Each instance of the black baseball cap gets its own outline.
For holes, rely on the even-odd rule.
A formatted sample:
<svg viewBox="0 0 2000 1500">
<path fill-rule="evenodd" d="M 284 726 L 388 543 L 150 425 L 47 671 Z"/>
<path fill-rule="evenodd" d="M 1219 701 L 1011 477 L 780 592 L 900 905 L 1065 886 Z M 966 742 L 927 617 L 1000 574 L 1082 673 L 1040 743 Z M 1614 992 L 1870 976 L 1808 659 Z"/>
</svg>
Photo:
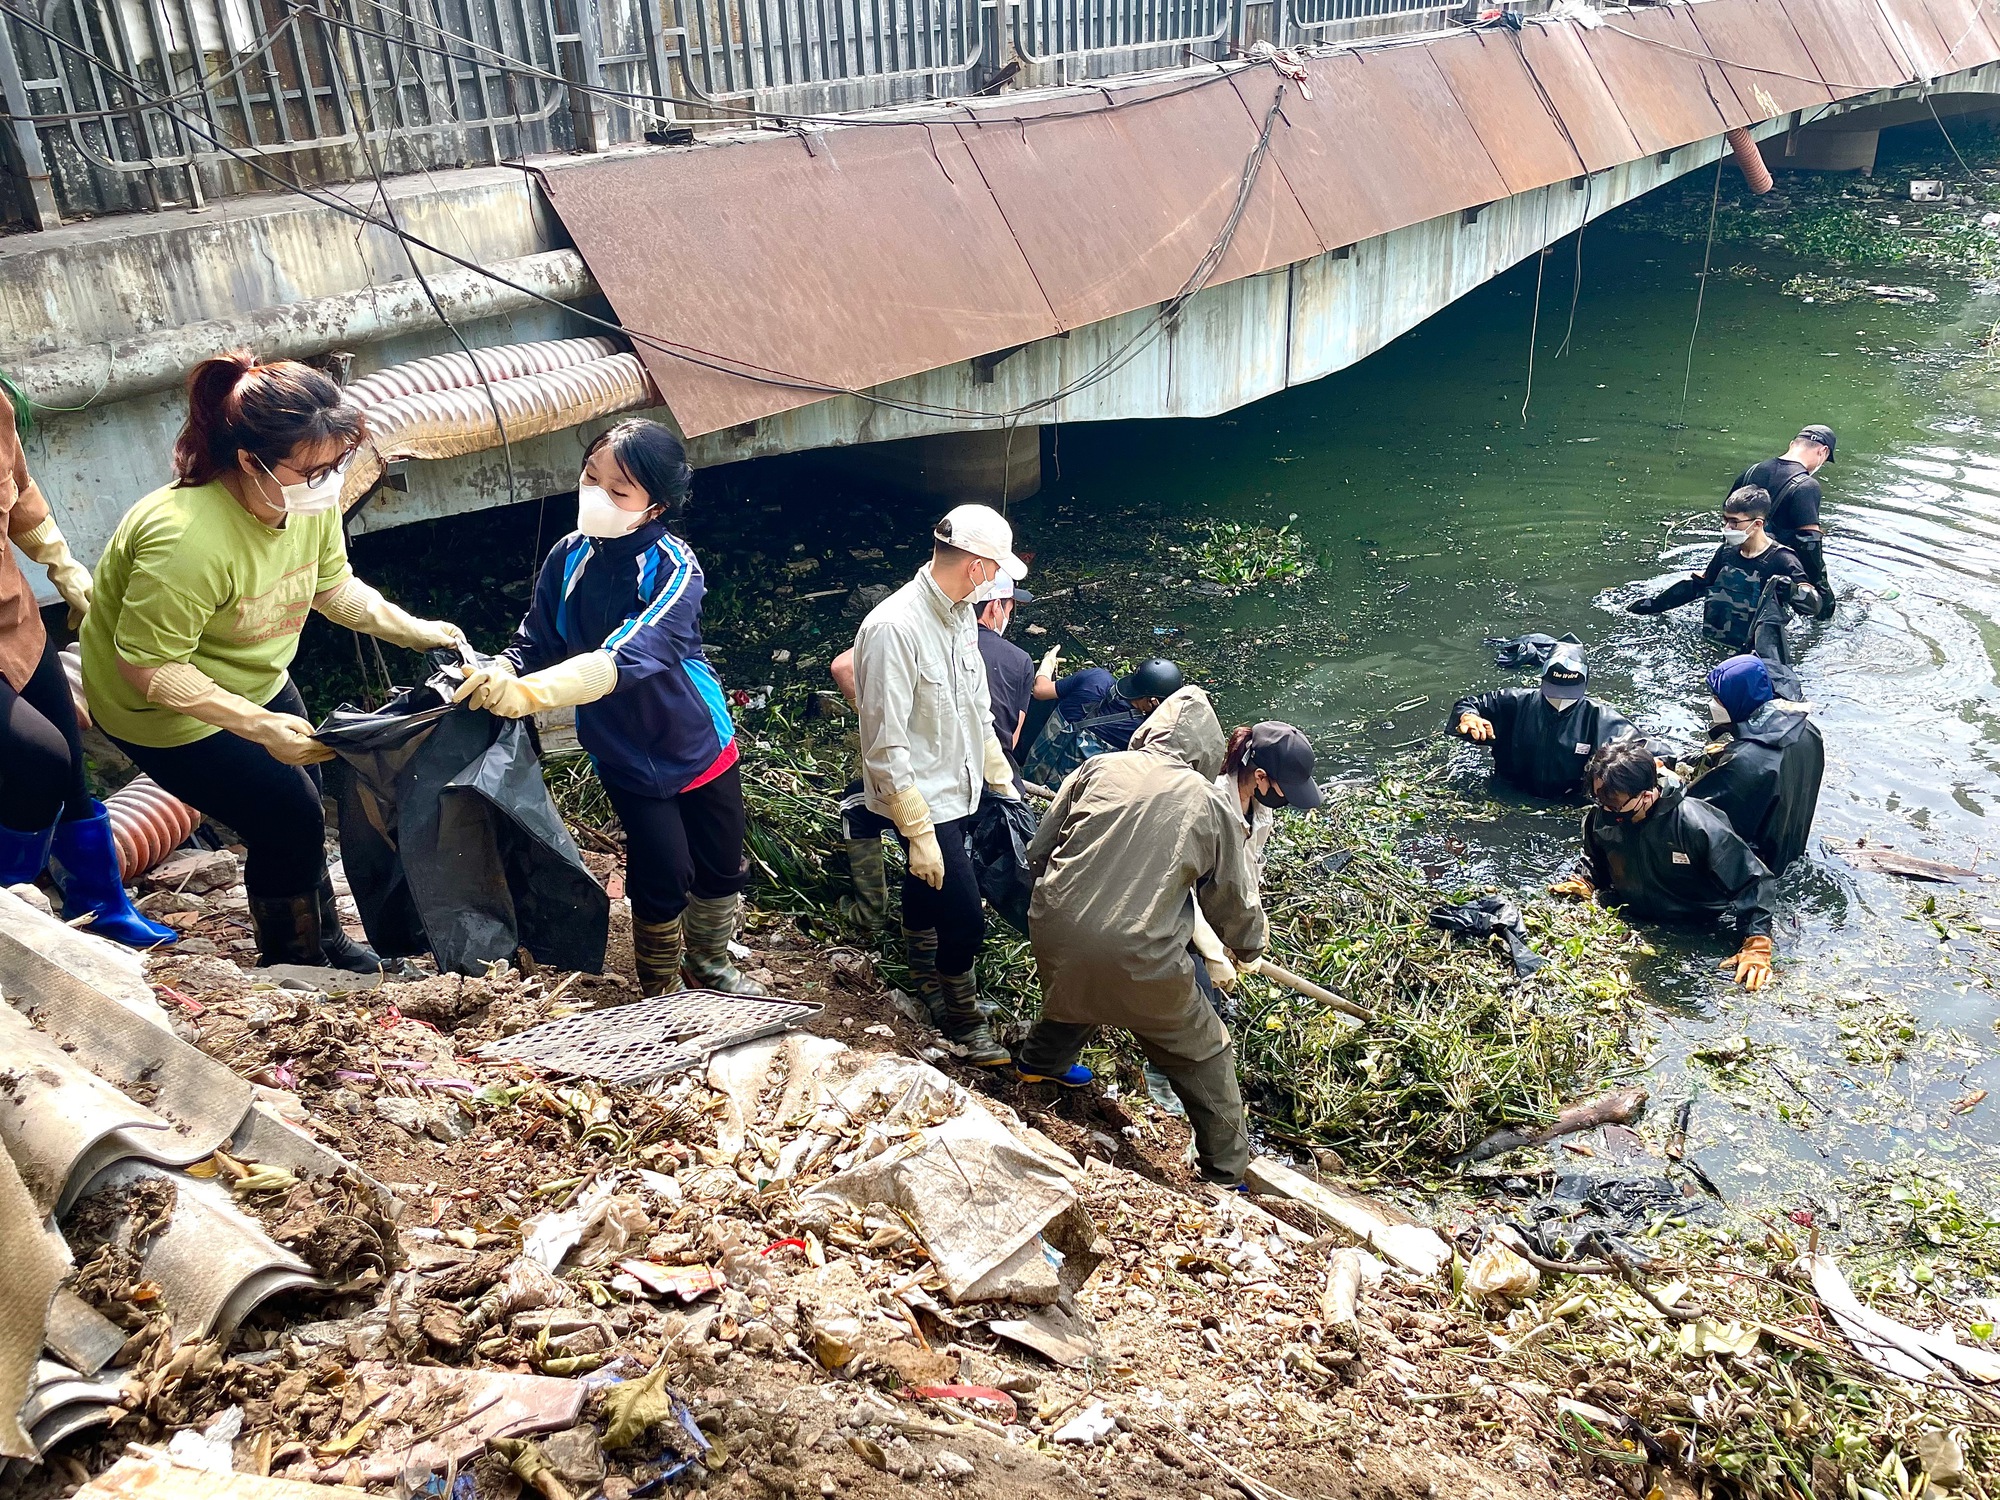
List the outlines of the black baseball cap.
<svg viewBox="0 0 2000 1500">
<path fill-rule="evenodd" d="M 1811 424 L 1802 428 L 1797 436 L 1797 440 L 1808 441 L 1826 447 L 1829 463 L 1833 459 L 1836 440 L 1835 434 L 1831 428 L 1822 424 Z"/>
<path fill-rule="evenodd" d="M 1260 769 L 1276 784 L 1290 807 L 1303 810 L 1321 806 L 1322 796 L 1314 778 L 1315 758 L 1311 743 L 1304 733 L 1290 724 L 1278 721 L 1267 721 L 1255 725 L 1251 731 L 1249 764 L 1255 769 Z"/>
<path fill-rule="evenodd" d="M 1587 696 L 1589 676 L 1586 658 L 1580 646 L 1565 644 L 1555 650 L 1541 676 L 1542 691 L 1550 700 L 1565 701 L 1579 700 Z"/>
</svg>

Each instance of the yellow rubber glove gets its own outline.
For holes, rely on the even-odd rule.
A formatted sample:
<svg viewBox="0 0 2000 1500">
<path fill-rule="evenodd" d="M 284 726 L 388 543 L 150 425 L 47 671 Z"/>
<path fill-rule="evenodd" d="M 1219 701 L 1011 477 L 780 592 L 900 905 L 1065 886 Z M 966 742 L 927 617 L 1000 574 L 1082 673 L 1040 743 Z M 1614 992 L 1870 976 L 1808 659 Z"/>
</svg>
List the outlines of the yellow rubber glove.
<svg viewBox="0 0 2000 1500">
<path fill-rule="evenodd" d="M 1734 968 L 1734 981 L 1750 991 L 1762 990 L 1771 979 L 1774 952 L 1771 937 L 1760 935 L 1754 935 L 1745 939 L 1737 953 L 1721 961 L 1720 967 L 1726 970 Z"/>
<path fill-rule="evenodd" d="M 1215 932 L 1197 902 L 1194 909 L 1194 922 L 1193 945 L 1203 961 L 1212 982 L 1220 989 L 1227 991 L 1232 990 L 1238 979 L 1238 970 L 1231 958 L 1230 951 Z"/>
<path fill-rule="evenodd" d="M 418 618 L 385 599 L 375 588 L 352 576 L 336 587 L 329 597 L 315 607 L 333 623 L 415 650 L 423 650 L 460 645 L 467 637 L 455 624 Z"/>
<path fill-rule="evenodd" d="M 1548 895 L 1573 899 L 1583 901 L 1595 900 L 1596 890 L 1589 880 L 1581 876 L 1571 876 L 1548 886 Z"/>
<path fill-rule="evenodd" d="M 587 704 L 608 695 L 617 685 L 618 671 L 611 653 L 591 650 L 524 677 L 515 677 L 510 663 L 503 671 L 497 663 L 469 676 L 454 695 L 454 700 L 505 718 L 520 718 L 555 708 Z"/>
<path fill-rule="evenodd" d="M 913 784 L 889 798 L 889 814 L 908 845 L 908 865 L 911 874 L 934 889 L 941 889 L 944 878 L 944 867 L 941 849 L 927 803 Z"/>
<path fill-rule="evenodd" d="M 191 663 L 171 663 L 157 668 L 147 690 L 147 700 L 260 744 L 280 763 L 301 766 L 333 759 L 334 751 L 314 739 L 314 726 L 305 718 L 271 711 L 223 688 Z"/>
<path fill-rule="evenodd" d="M 1018 800 L 1019 794 L 1014 785 L 1014 769 L 996 736 L 990 734 L 985 742 L 983 773 L 987 789 L 996 796 L 1009 800 Z"/>
<path fill-rule="evenodd" d="M 1490 743 L 1495 737 L 1494 725 L 1490 721 L 1476 713 L 1468 711 L 1460 716 L 1457 725 L 1457 732 L 1476 743 Z"/>
<path fill-rule="evenodd" d="M 51 583 L 68 606 L 68 624 L 72 631 L 78 628 L 90 608 L 92 597 L 92 575 L 72 554 L 55 518 L 49 515 L 30 530 L 12 538 L 25 555 L 45 568 Z"/>
</svg>

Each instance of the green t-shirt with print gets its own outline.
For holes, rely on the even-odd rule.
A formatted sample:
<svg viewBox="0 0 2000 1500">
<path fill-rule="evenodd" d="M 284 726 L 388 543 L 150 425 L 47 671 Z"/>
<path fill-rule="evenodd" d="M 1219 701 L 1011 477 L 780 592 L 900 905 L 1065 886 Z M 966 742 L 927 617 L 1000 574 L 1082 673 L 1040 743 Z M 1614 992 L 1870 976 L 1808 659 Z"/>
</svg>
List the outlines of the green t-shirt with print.
<svg viewBox="0 0 2000 1500">
<path fill-rule="evenodd" d="M 142 668 L 188 661 L 227 690 L 262 705 L 281 690 L 313 598 L 351 576 L 338 509 L 291 516 L 277 529 L 253 517 L 221 484 L 159 489 L 140 500 L 124 517 L 96 566 L 92 605 L 81 632 L 84 678 L 91 713 L 106 733 L 134 744 L 161 748 L 187 744 L 217 732 L 213 726 L 146 701 L 116 669 L 117 658 Z"/>
</svg>

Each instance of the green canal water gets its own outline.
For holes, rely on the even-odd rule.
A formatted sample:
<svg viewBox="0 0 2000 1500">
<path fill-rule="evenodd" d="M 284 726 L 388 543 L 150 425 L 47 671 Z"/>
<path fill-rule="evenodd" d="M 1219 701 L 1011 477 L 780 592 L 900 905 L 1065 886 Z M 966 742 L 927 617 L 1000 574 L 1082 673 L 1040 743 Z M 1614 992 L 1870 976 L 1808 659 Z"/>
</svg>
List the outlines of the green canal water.
<svg viewBox="0 0 2000 1500">
<path fill-rule="evenodd" d="M 1988 1198 L 2000 1154 L 1999 912 L 1987 883 L 1921 887 L 1850 867 L 1821 841 L 1871 841 L 1958 864 L 1981 865 L 2000 831 L 2000 371 L 1980 349 L 2000 299 L 1941 273 L 1862 271 L 1866 279 L 1929 286 L 1935 303 L 1809 302 L 1780 288 L 1808 265 L 1740 246 L 1718 247 L 1689 368 L 1689 341 L 1703 246 L 1639 230 L 1616 214 L 1588 231 L 1578 284 L 1572 241 L 1547 258 L 1528 412 L 1523 420 L 1537 268 L 1518 267 L 1350 371 L 1218 419 L 1069 427 L 1045 438 L 1045 488 L 1010 509 L 1038 589 L 1068 591 L 1019 615 L 1015 636 L 1036 653 L 1060 641 L 1074 664 L 1174 655 L 1214 691 L 1226 721 L 1286 717 L 1312 732 L 1326 770 L 1363 775 L 1421 749 L 1461 691 L 1529 678 L 1496 670 L 1484 637 L 1572 630 L 1589 644 L 1594 690 L 1650 731 L 1688 742 L 1700 731 L 1710 653 L 1689 617 L 1639 619 L 1620 607 L 1640 587 L 1700 564 L 1717 544 L 1717 507 L 1733 476 L 1810 421 L 1833 425 L 1841 443 L 1824 479 L 1838 618 L 1798 633 L 1794 650 L 1827 741 L 1829 763 L 1812 853 L 1783 881 L 1776 985 L 1755 998 L 1732 990 L 1715 969 L 1727 941 L 1664 935 L 1640 972 L 1658 1033 L 1646 1079 L 1658 1107 L 1696 1097 L 1691 1145 L 1730 1198 L 1845 1217 L 1860 1180 L 1918 1161 Z M 824 663 L 852 637 L 851 587 L 908 577 L 931 510 L 800 459 L 705 473 L 687 529 L 710 575 L 709 635 L 731 687 L 825 681 Z M 550 540 L 566 523 L 566 499 L 362 541 L 358 561 L 392 588 L 459 578 L 437 601 L 490 641 L 522 604 L 538 520 Z M 1480 881 L 1534 890 L 1575 856 L 1577 812 L 1515 802 L 1497 818 L 1424 833 L 1413 852 L 1444 888 Z M 1200 587 L 1185 555 L 1202 523 L 1217 518 L 1290 528 L 1315 562 L 1306 577 L 1226 598 Z M 1459 748 L 1451 775 L 1467 789 L 1484 789 L 1483 754 Z M 1996 1098 L 1954 1113 L 1979 1088 Z"/>
</svg>

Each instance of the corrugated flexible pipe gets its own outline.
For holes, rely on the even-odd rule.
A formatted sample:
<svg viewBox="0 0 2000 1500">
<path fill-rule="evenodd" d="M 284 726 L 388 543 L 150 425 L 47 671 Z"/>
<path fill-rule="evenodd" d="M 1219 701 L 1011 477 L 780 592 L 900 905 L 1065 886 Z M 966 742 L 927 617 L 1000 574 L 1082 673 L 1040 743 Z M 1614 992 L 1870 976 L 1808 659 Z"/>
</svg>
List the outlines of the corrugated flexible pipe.
<svg viewBox="0 0 2000 1500">
<path fill-rule="evenodd" d="M 122 881 L 129 884 L 186 841 L 203 820 L 201 812 L 169 794 L 143 773 L 104 801 L 120 863 Z"/>
<path fill-rule="evenodd" d="M 469 357 L 460 351 L 399 364 L 358 379 L 347 387 L 347 394 L 360 406 L 371 408 L 398 397 L 416 393 L 483 385 L 485 380 L 502 381 L 555 370 L 614 355 L 621 351 L 617 341 L 605 336 L 515 344 L 474 349 Z"/>
<path fill-rule="evenodd" d="M 1773 178 L 1761 154 L 1758 144 L 1747 128 L 1740 127 L 1728 131 L 1725 138 L 1733 153 L 1749 190 L 1754 196 L 1770 192 L 1774 184 Z"/>
<path fill-rule="evenodd" d="M 435 459 L 454 457 L 500 446 L 501 434 L 493 415 L 496 405 L 510 442 L 577 426 L 601 416 L 662 404 L 639 358 L 626 352 L 514 378 L 400 395 L 368 407 L 369 437 L 348 467 L 342 503 L 350 507 L 374 485 L 386 463 L 408 458 Z"/>
</svg>

